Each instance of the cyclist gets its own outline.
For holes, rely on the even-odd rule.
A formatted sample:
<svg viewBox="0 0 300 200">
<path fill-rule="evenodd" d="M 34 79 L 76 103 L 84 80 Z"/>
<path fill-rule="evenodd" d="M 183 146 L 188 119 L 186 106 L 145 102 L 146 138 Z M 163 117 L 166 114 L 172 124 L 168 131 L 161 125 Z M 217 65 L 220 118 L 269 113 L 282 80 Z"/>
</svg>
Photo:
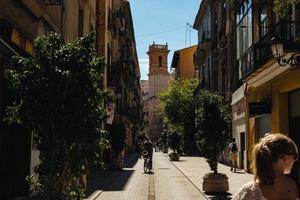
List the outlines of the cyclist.
<svg viewBox="0 0 300 200">
<path fill-rule="evenodd" d="M 153 150 L 153 145 L 151 141 L 150 142 L 149 138 L 146 138 L 145 140 L 144 147 L 144 151 L 145 149 L 148 153 L 148 157 L 150 160 L 150 171 L 152 168 L 152 164 Z"/>
</svg>

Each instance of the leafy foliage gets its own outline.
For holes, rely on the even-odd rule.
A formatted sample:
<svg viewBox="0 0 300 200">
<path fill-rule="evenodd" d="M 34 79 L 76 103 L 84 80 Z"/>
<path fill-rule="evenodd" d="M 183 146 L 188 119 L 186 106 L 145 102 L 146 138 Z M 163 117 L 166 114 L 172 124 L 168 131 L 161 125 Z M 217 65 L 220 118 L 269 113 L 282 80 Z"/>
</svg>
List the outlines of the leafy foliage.
<svg viewBox="0 0 300 200">
<path fill-rule="evenodd" d="M 289 11 L 290 7 L 290 5 L 294 4 L 298 4 L 300 1 L 300 0 L 274 0 L 274 2 L 273 11 L 277 14 L 280 19 L 282 19 L 286 17 Z"/>
<path fill-rule="evenodd" d="M 172 124 L 182 124 L 187 120 L 185 119 L 189 119 L 190 113 L 193 112 L 191 108 L 193 104 L 193 99 L 194 91 L 198 84 L 198 80 L 194 79 L 190 80 L 176 80 L 171 82 L 169 87 L 168 90 L 164 91 L 160 93 L 160 98 L 161 106 L 164 110 L 166 115 Z"/>
<path fill-rule="evenodd" d="M 164 147 L 168 147 L 168 140 L 169 134 L 167 129 L 163 129 L 165 130 L 161 133 L 160 138 L 162 143 Z"/>
<path fill-rule="evenodd" d="M 193 136 L 194 129 L 193 131 L 194 123 L 194 92 L 200 82 L 196 79 L 191 79 L 189 80 L 178 80 L 172 81 L 169 87 L 166 91 L 160 93 L 160 102 L 166 116 L 171 125 L 172 126 L 181 129 L 180 126 L 184 128 L 184 134 L 183 132 L 184 140 L 184 145 L 186 150 L 190 146 L 189 142 Z"/>
<path fill-rule="evenodd" d="M 197 142 L 199 150 L 203 153 L 205 157 L 206 157 L 211 169 L 215 173 L 217 173 L 218 158 L 220 154 L 226 146 L 228 139 L 228 133 L 230 130 L 230 123 L 231 119 L 230 114 L 228 107 L 224 102 L 223 97 L 217 94 L 208 91 L 202 90 L 198 95 L 196 100 L 197 102 L 196 112 L 196 116 Z"/>
<path fill-rule="evenodd" d="M 99 87 L 101 80 L 100 72 L 104 65 L 103 59 L 98 58 L 94 48 L 95 36 L 95 32 L 78 39 L 73 43 L 65 44 L 63 40 L 58 34 L 53 33 L 47 36 L 40 36 L 35 42 L 35 56 L 31 58 L 18 57 L 14 57 L 12 67 L 4 73 L 6 76 L 14 93 L 15 101 L 10 107 L 7 107 L 7 116 L 6 121 L 9 123 L 22 123 L 30 129 L 35 131 L 39 136 L 38 147 L 40 151 L 40 163 L 36 168 L 39 180 L 39 189 L 44 199 L 77 199 L 77 197 L 82 195 L 75 183 L 80 173 L 85 173 L 92 165 L 101 163 L 102 151 L 108 145 L 105 137 L 105 133 L 101 130 L 101 125 L 102 121 L 105 116 L 105 111 L 101 103 L 104 96 L 104 94 Z"/>
</svg>

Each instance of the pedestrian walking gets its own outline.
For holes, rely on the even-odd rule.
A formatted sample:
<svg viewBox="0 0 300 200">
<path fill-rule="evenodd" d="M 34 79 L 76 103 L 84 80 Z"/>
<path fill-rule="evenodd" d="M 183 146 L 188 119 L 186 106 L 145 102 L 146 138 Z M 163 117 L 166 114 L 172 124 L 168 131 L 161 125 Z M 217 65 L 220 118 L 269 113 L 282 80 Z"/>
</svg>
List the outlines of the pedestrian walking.
<svg viewBox="0 0 300 200">
<path fill-rule="evenodd" d="M 241 188 L 238 193 L 233 196 L 233 200 L 264 200 L 268 199 L 289 200 L 299 200 L 299 195 L 296 183 L 286 174 L 290 174 L 294 162 L 298 156 L 298 150 L 296 145 L 293 140 L 282 134 L 278 133 L 276 134 L 268 134 L 263 138 L 261 139 L 259 143 L 255 145 L 253 153 L 253 162 L 254 180 L 248 183 Z"/>
<path fill-rule="evenodd" d="M 229 154 L 230 162 L 231 172 L 233 169 L 235 173 L 236 172 L 237 162 L 237 154 L 238 150 L 237 145 L 235 141 L 235 138 L 233 138 L 231 143 L 229 145 Z"/>
</svg>

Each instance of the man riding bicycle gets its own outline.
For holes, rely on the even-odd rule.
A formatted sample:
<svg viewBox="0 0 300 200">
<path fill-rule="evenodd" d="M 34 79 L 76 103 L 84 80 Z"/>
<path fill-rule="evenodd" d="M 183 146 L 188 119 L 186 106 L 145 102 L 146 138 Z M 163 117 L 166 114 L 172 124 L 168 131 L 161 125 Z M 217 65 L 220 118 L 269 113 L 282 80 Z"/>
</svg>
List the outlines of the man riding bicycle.
<svg viewBox="0 0 300 200">
<path fill-rule="evenodd" d="M 151 141 L 150 142 L 149 138 L 146 138 L 144 145 L 144 150 L 146 150 L 148 154 L 147 153 L 149 160 L 150 158 L 150 170 L 152 169 L 152 165 L 153 149 L 153 145 Z"/>
</svg>

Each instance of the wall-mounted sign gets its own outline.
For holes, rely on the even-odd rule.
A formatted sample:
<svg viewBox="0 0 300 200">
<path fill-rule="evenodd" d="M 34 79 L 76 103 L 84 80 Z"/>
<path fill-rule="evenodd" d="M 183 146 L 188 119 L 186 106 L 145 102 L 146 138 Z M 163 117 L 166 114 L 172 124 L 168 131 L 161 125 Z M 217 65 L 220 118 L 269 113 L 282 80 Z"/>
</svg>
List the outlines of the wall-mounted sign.
<svg viewBox="0 0 300 200">
<path fill-rule="evenodd" d="M 267 114 L 271 113 L 271 108 L 269 103 L 265 102 L 249 102 L 249 115 L 250 117 L 254 117 L 260 115 Z"/>
</svg>

